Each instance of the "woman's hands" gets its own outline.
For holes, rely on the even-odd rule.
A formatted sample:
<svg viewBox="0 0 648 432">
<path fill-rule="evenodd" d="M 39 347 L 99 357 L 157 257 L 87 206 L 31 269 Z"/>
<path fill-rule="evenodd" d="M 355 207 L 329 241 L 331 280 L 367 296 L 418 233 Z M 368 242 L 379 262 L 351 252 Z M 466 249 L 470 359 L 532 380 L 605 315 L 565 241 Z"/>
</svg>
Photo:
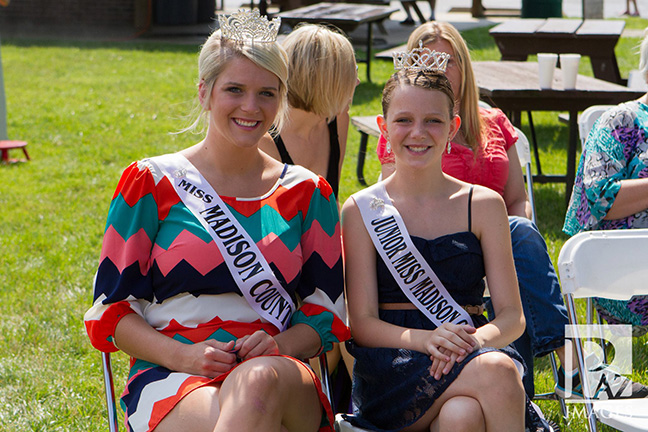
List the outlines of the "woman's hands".
<svg viewBox="0 0 648 432">
<path fill-rule="evenodd" d="M 424 345 L 427 353 L 429 353 L 432 361 L 430 372 L 437 380 L 443 375 L 448 374 L 456 362 L 463 361 L 468 354 L 481 347 L 481 343 L 472 335 L 477 331 L 474 327 L 466 325 L 444 324 L 430 333 Z"/>
<path fill-rule="evenodd" d="M 230 370 L 240 361 L 263 355 L 274 355 L 279 354 L 279 349 L 273 337 L 261 330 L 243 337 L 235 341 L 221 342 L 211 339 L 191 345 L 183 346 L 185 360 L 183 363 L 182 372 L 213 378 Z"/>
<path fill-rule="evenodd" d="M 280 353 L 278 342 L 270 335 L 263 330 L 259 330 L 250 335 L 245 336 L 235 341 L 223 342 L 210 339 L 194 344 L 184 344 L 159 332 L 149 325 L 140 315 L 132 313 L 122 318 L 117 324 L 115 331 L 116 346 L 131 356 L 140 359 L 163 366 L 173 371 L 181 372 L 213 378 L 229 371 L 240 361 L 263 355 L 275 355 Z M 317 339 L 317 347 L 320 341 L 317 335 L 310 327 L 303 325 L 297 325 L 286 331 L 287 333 L 296 327 L 306 327 L 312 334 L 310 339 Z M 302 333 L 297 333 L 297 340 L 308 339 Z"/>
<path fill-rule="evenodd" d="M 210 339 L 205 341 L 190 345 L 185 344 L 181 347 L 184 360 L 177 371 L 195 375 L 199 375 L 213 378 L 230 370 L 237 364 L 237 358 L 234 352 L 235 341 L 223 342 Z"/>
<path fill-rule="evenodd" d="M 234 350 L 237 354 L 237 357 L 242 360 L 246 360 L 255 357 L 265 355 L 277 355 L 280 353 L 278 345 L 274 337 L 270 336 L 266 331 L 259 330 L 252 334 L 244 336 L 244 337 L 237 340 Z"/>
</svg>

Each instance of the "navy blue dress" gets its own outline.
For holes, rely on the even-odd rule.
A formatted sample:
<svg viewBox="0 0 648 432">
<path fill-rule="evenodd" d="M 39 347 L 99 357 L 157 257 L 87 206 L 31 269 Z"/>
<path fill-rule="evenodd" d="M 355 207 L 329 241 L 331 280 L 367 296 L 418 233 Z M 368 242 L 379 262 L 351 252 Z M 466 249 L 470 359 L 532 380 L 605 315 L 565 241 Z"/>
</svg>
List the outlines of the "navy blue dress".
<svg viewBox="0 0 648 432">
<path fill-rule="evenodd" d="M 463 362 L 456 364 L 448 374 L 437 380 L 428 373 L 432 363 L 428 355 L 417 351 L 387 348 L 369 348 L 358 346 L 352 340 L 347 342 L 348 351 L 355 357 L 353 393 L 354 415 L 347 419 L 357 426 L 375 431 L 397 431 L 414 423 L 424 414 L 456 378 L 467 363 L 477 356 L 490 351 L 498 351 L 494 348 L 482 348 L 470 354 Z M 411 236 L 412 241 L 457 303 L 463 305 L 481 305 L 485 287 L 483 279 L 485 274 L 481 245 L 477 237 L 470 231 L 446 235 L 432 240 Z M 380 257 L 376 255 L 379 303 L 409 303 L 408 298 L 403 293 Z M 380 320 L 402 327 L 433 330 L 437 327 L 419 310 L 379 310 Z M 527 401 L 527 431 L 545 431 L 545 422 L 541 420 Z M 484 315 L 471 315 L 475 328 L 489 322 Z M 514 349 L 507 347 L 501 350 L 523 364 L 523 360 Z"/>
</svg>

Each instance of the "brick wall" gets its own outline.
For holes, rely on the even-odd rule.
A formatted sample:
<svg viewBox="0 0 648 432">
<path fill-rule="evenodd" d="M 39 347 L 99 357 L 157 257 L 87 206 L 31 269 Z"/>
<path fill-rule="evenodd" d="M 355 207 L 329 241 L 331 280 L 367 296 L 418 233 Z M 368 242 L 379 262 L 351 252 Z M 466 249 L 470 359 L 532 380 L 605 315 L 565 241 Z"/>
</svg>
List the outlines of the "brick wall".
<svg viewBox="0 0 648 432">
<path fill-rule="evenodd" d="M 0 24 L 15 25 L 19 23 L 27 23 L 37 25 L 50 22 L 59 25 L 81 25 L 90 26 L 94 25 L 109 26 L 113 25 L 141 27 L 143 23 L 142 19 L 148 6 L 148 0 L 12 0 L 8 7 L 0 8 Z"/>
</svg>

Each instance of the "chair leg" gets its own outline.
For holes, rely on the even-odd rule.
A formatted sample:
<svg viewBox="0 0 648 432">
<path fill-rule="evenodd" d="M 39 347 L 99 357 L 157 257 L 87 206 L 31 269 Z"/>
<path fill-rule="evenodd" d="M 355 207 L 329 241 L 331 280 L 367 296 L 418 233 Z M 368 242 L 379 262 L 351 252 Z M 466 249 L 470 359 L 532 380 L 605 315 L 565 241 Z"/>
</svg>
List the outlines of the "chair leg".
<svg viewBox="0 0 648 432">
<path fill-rule="evenodd" d="M 550 360 L 552 368 L 553 377 L 555 382 L 558 383 L 558 368 L 554 354 L 555 353 L 551 353 L 550 356 Z M 563 418 L 567 419 L 567 412 L 566 405 L 564 399 L 554 393 L 560 405 Z"/>
<path fill-rule="evenodd" d="M 336 409 L 334 405 L 334 401 L 332 395 L 332 386 L 329 373 L 328 364 L 326 353 L 322 353 L 318 358 L 319 362 L 320 374 L 322 385 L 322 389 L 325 395 L 328 399 L 331 405 L 332 411 L 334 413 L 336 413 Z M 342 359 L 339 360 L 342 361 Z"/>
<path fill-rule="evenodd" d="M 534 397 L 535 400 L 554 400 L 558 401 L 560 405 L 563 418 L 567 419 L 567 412 L 566 405 L 564 399 L 559 396 L 554 390 L 550 392 L 536 394 Z M 555 383 L 558 383 L 558 366 L 555 359 L 555 355 L 552 351 L 549 356 L 552 369 L 552 373 Z"/>
<path fill-rule="evenodd" d="M 591 395 L 590 386 L 585 374 L 588 372 L 584 357 L 582 342 L 579 336 L 577 328 L 578 321 L 575 303 L 572 295 L 567 293 L 564 297 L 570 324 L 574 325 L 574 339 L 572 340 L 572 344 L 576 352 L 578 370 L 581 378 L 581 384 L 584 396 L 587 398 Z M 596 415 L 594 412 L 592 402 L 584 401 L 585 412 L 590 432 L 597 432 L 597 422 Z"/>
<path fill-rule="evenodd" d="M 110 353 L 102 353 L 102 359 L 105 395 L 108 413 L 109 431 L 112 432 L 119 432 L 114 386 Z"/>
</svg>

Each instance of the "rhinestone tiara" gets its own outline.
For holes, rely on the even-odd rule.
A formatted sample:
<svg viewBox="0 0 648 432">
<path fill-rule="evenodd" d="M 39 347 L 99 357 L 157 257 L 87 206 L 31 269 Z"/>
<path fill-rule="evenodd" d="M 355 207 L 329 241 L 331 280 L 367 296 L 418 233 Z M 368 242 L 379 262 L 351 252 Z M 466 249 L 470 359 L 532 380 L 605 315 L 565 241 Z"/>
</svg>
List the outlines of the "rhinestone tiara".
<svg viewBox="0 0 648 432">
<path fill-rule="evenodd" d="M 263 42 L 261 43 L 275 42 L 281 25 L 281 21 L 280 16 L 269 21 L 266 16 L 261 16 L 258 10 L 255 9 L 250 11 L 239 9 L 238 11 L 229 15 L 219 15 L 218 18 L 222 37 L 241 42 Z"/>
<path fill-rule="evenodd" d="M 450 54 L 443 52 L 433 51 L 423 46 L 423 42 L 419 40 L 419 47 L 415 48 L 408 52 L 406 51 L 393 53 L 394 65 L 394 70 L 402 70 L 400 69 L 423 71 L 436 71 L 445 72 L 450 58 Z"/>
</svg>

